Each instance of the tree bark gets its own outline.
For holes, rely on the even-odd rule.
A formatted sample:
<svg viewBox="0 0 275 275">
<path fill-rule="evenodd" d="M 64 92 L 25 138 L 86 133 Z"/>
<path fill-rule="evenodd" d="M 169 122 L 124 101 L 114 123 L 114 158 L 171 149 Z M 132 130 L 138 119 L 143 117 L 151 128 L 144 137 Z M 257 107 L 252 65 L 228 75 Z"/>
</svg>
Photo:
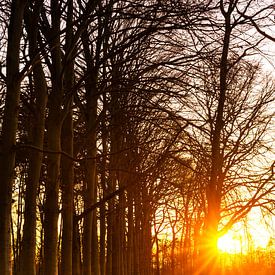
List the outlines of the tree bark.
<svg viewBox="0 0 275 275">
<path fill-rule="evenodd" d="M 47 165 L 47 178 L 46 187 L 45 216 L 44 227 L 45 233 L 44 248 L 44 252 L 45 274 L 50 274 L 57 275 L 57 262 L 58 256 L 57 252 L 58 240 L 58 224 L 59 206 L 58 201 L 60 173 L 60 154 L 56 153 L 48 154 Z M 56 119 L 53 118 L 57 116 L 51 115 L 53 116 L 48 122 L 48 141 L 50 150 L 56 152 L 60 152 L 61 148 L 60 143 L 60 139 L 61 131 L 59 123 L 55 123 Z"/>
<path fill-rule="evenodd" d="M 64 93 L 61 51 L 60 44 L 60 7 L 58 1 L 51 1 L 51 12 L 52 26 L 50 30 L 50 34 L 47 38 L 51 48 L 51 53 L 52 63 L 50 68 L 51 70 L 51 74 L 52 90 L 50 94 L 48 107 L 49 107 L 47 134 L 48 150 L 54 153 L 48 153 L 47 158 L 47 178 L 45 188 L 45 194 L 46 198 L 45 205 L 45 231 L 44 252 L 45 274 L 56 275 L 58 271 L 57 266 L 58 252 L 57 254 L 58 240 L 58 227 L 59 205 L 58 201 L 60 181 L 61 139 L 61 131 L 64 114 L 62 108 L 62 101 Z"/>
<path fill-rule="evenodd" d="M 22 245 L 22 250 L 20 256 L 20 270 L 19 274 L 24 275 L 35 275 L 36 271 L 35 264 L 36 242 L 36 200 L 39 183 L 42 160 L 43 156 L 42 152 L 43 148 L 45 125 L 45 121 L 47 98 L 47 86 L 39 54 L 36 56 L 38 47 L 37 46 L 38 23 L 41 5 L 38 3 L 34 8 L 33 12 L 30 11 L 26 12 L 26 26 L 30 43 L 29 48 L 31 59 L 36 59 L 33 68 L 33 74 L 35 101 L 34 105 L 35 111 L 33 118 L 33 126 L 30 135 L 31 144 L 35 147 L 40 149 L 41 151 L 32 151 L 30 152 L 28 177 L 26 187 L 24 221 Z"/>
<path fill-rule="evenodd" d="M 97 198 L 97 181 L 96 162 L 97 146 L 96 142 L 97 112 L 97 102 L 98 98 L 97 81 L 97 69 L 94 64 L 95 61 L 90 50 L 88 35 L 86 28 L 83 32 L 82 37 L 83 46 L 88 76 L 85 83 L 86 101 L 87 99 L 86 108 L 86 137 L 87 155 L 85 171 L 86 182 L 84 200 L 84 209 L 88 208 L 96 202 Z M 83 274 L 88 275 L 94 274 L 95 275 L 99 274 L 99 267 L 98 246 L 97 233 L 96 210 L 86 215 L 84 219 L 83 244 Z"/>
<path fill-rule="evenodd" d="M 74 211 L 73 206 L 73 189 L 74 177 L 73 150 L 73 123 L 72 98 L 67 106 L 69 111 L 65 118 L 62 129 L 62 149 L 70 158 L 66 156 L 62 156 L 61 161 L 61 170 L 62 192 L 62 218 L 63 222 L 62 233 L 61 256 L 61 274 L 66 275 L 72 275 L 73 267 L 73 215 Z M 65 50 L 66 62 L 64 72 L 64 89 L 65 93 L 69 98 L 74 84 L 74 63 L 70 56 L 69 52 L 72 46 L 73 32 L 72 24 L 73 20 L 73 1 L 69 0 L 67 4 L 68 6 L 66 27 L 67 25 Z"/>
<path fill-rule="evenodd" d="M 133 267 L 134 263 L 134 219 L 133 202 L 133 198 L 130 190 L 128 193 L 128 199 L 127 203 L 128 207 L 128 223 L 127 242 L 127 270 L 126 274 L 133 275 L 134 275 L 134 271 Z"/>
<path fill-rule="evenodd" d="M 106 175 L 107 163 L 107 139 L 106 118 L 106 94 L 104 94 L 103 97 L 103 116 L 101 125 L 102 131 L 102 154 L 103 154 L 101 162 L 101 179 L 102 197 L 103 199 L 106 195 L 107 182 L 106 179 L 107 173 Z M 100 273 L 101 275 L 105 275 L 106 273 L 106 203 L 103 203 L 100 207 Z"/>
<path fill-rule="evenodd" d="M 72 267 L 73 271 L 73 275 L 80 275 L 82 274 L 81 269 L 81 251 L 80 238 L 78 222 L 74 220 L 73 227 L 73 247 L 72 251 L 73 259 L 73 265 Z"/>
<path fill-rule="evenodd" d="M 214 125 L 213 136 L 211 144 L 212 148 L 211 161 L 211 171 L 209 183 L 206 191 L 207 207 L 207 211 L 205 219 L 205 223 L 201 246 L 201 266 L 205 267 L 200 274 L 208 274 L 213 267 L 216 260 L 218 235 L 217 235 L 220 218 L 221 195 L 222 191 L 223 181 L 224 180 L 222 172 L 223 158 L 220 147 L 221 141 L 221 133 L 224 126 L 223 119 L 225 99 L 226 99 L 228 64 L 228 58 L 230 39 L 232 28 L 230 20 L 231 14 L 234 8 L 233 0 L 231 1 L 226 12 L 221 0 L 220 7 L 225 20 L 225 24 L 222 54 L 220 64 L 220 72 L 219 95 L 216 120 Z"/>
<path fill-rule="evenodd" d="M 73 184 L 74 180 L 73 161 L 66 156 L 62 156 L 61 169 L 62 193 L 62 215 L 63 225 L 62 229 L 61 264 L 61 274 L 66 275 L 72 275 L 72 265 L 73 257 L 72 259 L 73 237 Z M 62 130 L 62 150 L 71 156 L 73 156 L 73 127 L 72 112 L 71 110 L 65 119 Z"/>
<path fill-rule="evenodd" d="M 95 232 L 93 232 L 93 227 L 97 224 L 93 223 L 96 218 L 96 211 L 92 211 L 85 216 L 84 221 L 83 245 L 83 274 L 92 275 L 92 268 L 93 262 L 92 255 L 97 253 L 97 244 L 97 240 L 93 239 Z M 96 144 L 95 132 L 91 132 L 89 135 L 89 146 L 92 146 L 94 148 L 89 149 L 89 153 L 88 155 L 89 159 L 86 162 L 86 180 L 85 201 L 85 209 L 89 208 L 92 205 L 96 202 L 96 163 L 95 159 L 96 155 L 96 151 L 95 142 Z M 92 240 L 94 240 L 95 244 Z"/>
<path fill-rule="evenodd" d="M 2 127 L 1 140 L 0 171 L 0 234 L 0 274 L 7 275 L 11 273 L 10 258 L 10 229 L 11 213 L 12 187 L 14 174 L 15 158 L 15 152 L 16 134 L 18 123 L 18 115 L 20 91 L 20 86 L 21 80 L 19 74 L 19 61 L 20 41 L 22 33 L 22 24 L 24 11 L 27 1 L 25 0 L 14 0 L 12 2 L 10 20 L 8 30 L 7 63 L 6 88 L 7 88 L 3 121 Z"/>
</svg>

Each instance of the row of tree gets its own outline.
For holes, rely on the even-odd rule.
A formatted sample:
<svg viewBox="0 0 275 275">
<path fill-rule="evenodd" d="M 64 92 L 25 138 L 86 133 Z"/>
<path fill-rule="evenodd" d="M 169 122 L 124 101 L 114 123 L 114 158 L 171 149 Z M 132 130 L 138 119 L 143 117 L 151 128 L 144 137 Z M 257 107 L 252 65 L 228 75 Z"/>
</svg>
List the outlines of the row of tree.
<svg viewBox="0 0 275 275">
<path fill-rule="evenodd" d="M 161 274 L 159 256 L 152 260 L 152 250 L 158 249 L 158 219 L 167 215 L 159 209 L 177 209 L 176 215 L 169 215 L 173 238 L 182 229 L 182 249 L 186 256 L 185 269 L 208 274 L 214 260 L 217 238 L 256 206 L 273 212 L 273 165 L 267 154 L 272 148 L 271 132 L 273 125 L 274 84 L 272 78 L 265 75 L 258 60 L 266 39 L 273 40 L 267 25 L 274 25 L 273 14 L 274 6 L 267 1 L 178 1 L 70 0 L 8 0 L 1 7 L 0 16 L 1 22 L 0 165 L 0 271 L 2 275 L 15 274 L 25 275 L 44 274 L 86 274 Z M 175 259 L 175 246 L 171 251 L 171 260 Z"/>
</svg>

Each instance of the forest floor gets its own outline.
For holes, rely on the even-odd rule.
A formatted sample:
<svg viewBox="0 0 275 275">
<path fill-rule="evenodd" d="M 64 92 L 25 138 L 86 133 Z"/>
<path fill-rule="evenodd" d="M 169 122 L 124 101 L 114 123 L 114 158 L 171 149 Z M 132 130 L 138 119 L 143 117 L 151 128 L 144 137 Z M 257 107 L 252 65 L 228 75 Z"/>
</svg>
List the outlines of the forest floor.
<svg viewBox="0 0 275 275">
<path fill-rule="evenodd" d="M 267 266 L 267 264 L 263 262 L 264 263 L 245 263 L 239 266 L 235 267 L 219 268 L 216 272 L 212 272 L 214 273 L 208 275 L 275 275 L 275 262 L 273 265 Z"/>
<path fill-rule="evenodd" d="M 266 265 L 268 264 L 264 262 L 262 263 L 244 263 L 240 265 L 236 266 L 226 267 L 215 267 L 215 271 L 214 269 L 210 271 L 208 275 L 275 275 L 275 262 L 271 265 Z M 160 273 L 163 275 L 172 275 L 170 274 L 179 275 L 199 275 L 201 274 L 197 272 L 193 270 L 194 271 L 189 271 L 185 270 L 185 271 L 175 269 L 174 274 L 171 270 L 167 270 Z"/>
</svg>

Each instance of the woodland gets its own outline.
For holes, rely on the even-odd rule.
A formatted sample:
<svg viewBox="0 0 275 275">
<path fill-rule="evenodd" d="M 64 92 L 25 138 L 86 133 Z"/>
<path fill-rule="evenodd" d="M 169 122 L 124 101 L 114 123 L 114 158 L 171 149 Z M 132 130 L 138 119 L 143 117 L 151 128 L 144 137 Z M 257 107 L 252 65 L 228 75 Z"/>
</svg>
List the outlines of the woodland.
<svg viewBox="0 0 275 275">
<path fill-rule="evenodd" d="M 253 209 L 259 209 L 264 217 L 274 218 L 275 208 L 274 162 L 275 104 L 274 66 L 275 62 L 275 4 L 268 0 L 25 0 L 2 0 L 0 7 L 0 275 L 132 275 L 231 274 L 229 270 L 221 271 L 217 254 L 218 239 L 239 223 L 245 221 Z M 269 264 L 275 268 L 275 255 Z M 244 274 L 254 274 L 255 268 Z"/>
</svg>

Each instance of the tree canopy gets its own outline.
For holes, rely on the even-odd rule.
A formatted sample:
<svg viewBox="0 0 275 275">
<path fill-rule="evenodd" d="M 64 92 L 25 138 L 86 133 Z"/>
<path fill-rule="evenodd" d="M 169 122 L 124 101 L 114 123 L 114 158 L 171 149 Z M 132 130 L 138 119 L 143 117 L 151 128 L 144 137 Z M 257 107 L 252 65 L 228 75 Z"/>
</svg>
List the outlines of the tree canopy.
<svg viewBox="0 0 275 275">
<path fill-rule="evenodd" d="M 33 275 L 37 274 L 88 275 L 215 274 L 218 238 L 239 222 L 245 221 L 253 208 L 274 216 L 274 74 L 266 65 L 274 63 L 274 5 L 272 1 L 212 0 L 205 1 L 117 0 L 94 1 L 70 0 L 5 0 L 0 9 L 0 218 L 0 274 Z M 164 233 L 169 235 L 170 241 L 166 242 Z"/>
</svg>

